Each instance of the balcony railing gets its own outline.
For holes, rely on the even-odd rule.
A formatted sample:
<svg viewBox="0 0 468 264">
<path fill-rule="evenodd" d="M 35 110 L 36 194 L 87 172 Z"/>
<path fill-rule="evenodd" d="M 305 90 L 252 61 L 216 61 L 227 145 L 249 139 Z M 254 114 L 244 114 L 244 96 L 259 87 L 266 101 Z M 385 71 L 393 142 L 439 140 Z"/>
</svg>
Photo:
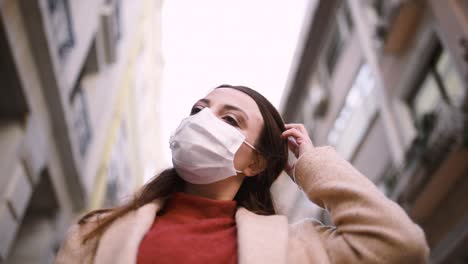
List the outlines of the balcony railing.
<svg viewBox="0 0 468 264">
<path fill-rule="evenodd" d="M 468 117 L 465 113 L 442 102 L 435 111 L 426 115 L 418 124 L 418 135 L 413 141 L 410 147 L 406 152 L 405 161 L 396 171 L 396 173 L 389 174 L 385 180 L 391 183 L 390 190 L 392 198 L 397 199 L 404 203 L 411 203 L 418 195 L 427 182 L 431 180 L 432 173 L 443 163 L 450 153 L 457 149 L 463 148 L 467 148 Z"/>
<path fill-rule="evenodd" d="M 424 11 L 424 1 L 418 0 L 391 0 L 387 1 L 381 0 L 375 0 L 370 3 L 369 7 L 371 16 L 369 17 L 370 23 L 374 28 L 375 39 L 379 44 L 379 48 L 382 47 L 384 52 L 392 54 L 401 54 L 407 47 L 418 25 Z"/>
</svg>

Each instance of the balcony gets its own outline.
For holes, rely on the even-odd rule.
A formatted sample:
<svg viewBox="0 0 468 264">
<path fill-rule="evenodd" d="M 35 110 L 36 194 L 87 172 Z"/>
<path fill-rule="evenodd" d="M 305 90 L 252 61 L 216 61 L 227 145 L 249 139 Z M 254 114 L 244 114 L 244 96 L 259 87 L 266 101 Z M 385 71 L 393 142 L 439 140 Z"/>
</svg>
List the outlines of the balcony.
<svg viewBox="0 0 468 264">
<path fill-rule="evenodd" d="M 425 10 L 424 1 L 418 0 L 395 0 L 389 1 L 375 0 L 370 3 L 371 24 L 374 26 L 375 37 L 385 53 L 397 55 L 404 53 L 416 32 L 417 28 Z"/>
<path fill-rule="evenodd" d="M 450 189 L 464 172 L 466 166 L 464 161 L 467 157 L 466 149 L 467 143 L 466 139 L 468 124 L 468 118 L 464 113 L 445 104 L 441 104 L 434 112 L 425 116 L 418 128 L 418 136 L 407 151 L 405 164 L 400 168 L 397 176 L 399 180 L 393 191 L 393 197 L 409 207 L 410 211 L 410 215 L 417 221 L 422 221 L 431 215 L 434 209 L 445 196 L 449 194 Z"/>
</svg>

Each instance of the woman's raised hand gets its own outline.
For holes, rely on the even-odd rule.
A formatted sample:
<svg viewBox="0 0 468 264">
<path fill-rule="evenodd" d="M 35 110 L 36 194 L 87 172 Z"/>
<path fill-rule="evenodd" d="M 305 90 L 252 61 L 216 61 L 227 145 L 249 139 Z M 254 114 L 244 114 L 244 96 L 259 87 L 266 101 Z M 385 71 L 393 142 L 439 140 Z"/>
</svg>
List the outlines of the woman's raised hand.
<svg viewBox="0 0 468 264">
<path fill-rule="evenodd" d="M 286 130 L 281 134 L 282 138 L 288 138 L 289 149 L 294 153 L 297 158 L 305 152 L 313 149 L 314 147 L 313 143 L 309 136 L 307 131 L 303 124 L 285 124 Z"/>
<path fill-rule="evenodd" d="M 286 130 L 282 133 L 281 138 L 288 138 L 288 146 L 292 153 L 294 153 L 295 157 L 298 158 L 304 153 L 313 149 L 314 147 L 313 143 L 309 136 L 307 131 L 303 124 L 285 124 Z M 289 164 L 285 171 L 292 177 L 292 171 L 294 167 L 294 164 Z"/>
</svg>

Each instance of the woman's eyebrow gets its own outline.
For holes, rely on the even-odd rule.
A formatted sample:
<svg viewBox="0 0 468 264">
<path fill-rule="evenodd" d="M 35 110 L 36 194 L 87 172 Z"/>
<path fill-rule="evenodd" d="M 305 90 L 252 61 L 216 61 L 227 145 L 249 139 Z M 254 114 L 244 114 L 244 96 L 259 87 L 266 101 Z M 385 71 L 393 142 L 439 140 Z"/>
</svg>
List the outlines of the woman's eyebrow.
<svg viewBox="0 0 468 264">
<path fill-rule="evenodd" d="M 203 98 L 199 100 L 195 103 L 200 103 L 201 102 L 207 104 L 209 107 L 210 103 L 210 100 L 208 99 Z"/>
<path fill-rule="evenodd" d="M 223 107 L 224 109 L 237 111 L 242 113 L 245 117 L 248 121 L 249 119 L 249 118 L 246 112 L 241 109 L 237 107 L 232 105 L 224 104 Z M 205 98 L 203 98 L 199 100 L 198 99 L 197 103 L 204 103 L 209 106 L 210 106 L 210 100 Z"/>
<path fill-rule="evenodd" d="M 241 112 L 245 117 L 248 121 L 249 119 L 249 118 L 245 111 L 244 111 L 241 109 L 235 106 L 231 105 L 224 104 L 223 107 L 224 108 L 228 110 L 232 110 Z"/>
</svg>

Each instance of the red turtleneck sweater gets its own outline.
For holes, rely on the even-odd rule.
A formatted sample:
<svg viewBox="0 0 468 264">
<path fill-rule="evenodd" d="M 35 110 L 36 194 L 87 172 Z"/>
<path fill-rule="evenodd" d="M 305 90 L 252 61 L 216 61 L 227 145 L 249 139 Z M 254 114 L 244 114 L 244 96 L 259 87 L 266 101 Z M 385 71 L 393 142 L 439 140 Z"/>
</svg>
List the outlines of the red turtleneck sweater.
<svg viewBox="0 0 468 264">
<path fill-rule="evenodd" d="M 156 217 L 152 226 L 145 236 L 140 244 L 137 259 L 137 263 L 141 264 L 152 263 L 164 264 L 169 263 L 191 263 L 195 264 L 200 263 L 237 263 L 237 241 L 236 226 L 234 217 L 236 210 L 236 201 L 223 201 L 210 199 L 179 192 L 177 192 L 168 200 L 161 214 Z"/>
</svg>

